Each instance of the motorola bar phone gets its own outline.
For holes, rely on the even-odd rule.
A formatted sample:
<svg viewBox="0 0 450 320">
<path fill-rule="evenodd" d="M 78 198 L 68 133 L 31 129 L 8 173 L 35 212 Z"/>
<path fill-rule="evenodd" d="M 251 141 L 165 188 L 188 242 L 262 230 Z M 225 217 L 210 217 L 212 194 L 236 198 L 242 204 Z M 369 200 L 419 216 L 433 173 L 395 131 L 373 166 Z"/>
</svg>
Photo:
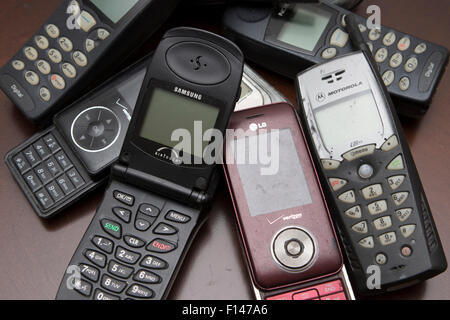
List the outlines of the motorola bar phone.
<svg viewBox="0 0 450 320">
<path fill-rule="evenodd" d="M 240 85 L 243 69 L 243 55 L 239 48 L 226 39 L 206 31 L 189 28 L 177 28 L 168 31 L 163 37 L 148 68 L 118 161 L 113 165 L 109 184 L 103 200 L 72 258 L 57 295 L 57 299 L 123 299 L 128 298 L 161 299 L 166 297 L 190 245 L 206 216 L 206 211 L 221 176 L 215 161 L 209 162 L 208 155 L 220 155 L 223 147 L 220 141 L 224 134 L 235 105 L 240 96 Z M 185 133 L 174 139 L 178 132 Z M 78 278 L 70 271 L 78 272 Z M 183 139 L 193 139 L 186 143 Z"/>
<path fill-rule="evenodd" d="M 169 16 L 178 4 L 178 0 L 64 0 L 51 16 L 0 71 L 0 87 L 30 121 L 47 126 L 56 112 L 77 99 L 88 88 L 94 84 L 98 84 L 114 71 L 114 65 L 116 65 L 136 48 L 150 37 Z"/>
<path fill-rule="evenodd" d="M 271 7 L 254 7 L 242 5 L 231 6 L 226 10 L 223 20 L 226 36 L 239 45 L 248 59 L 273 71 L 294 79 L 297 73 L 313 65 L 353 51 L 345 25 L 345 15 L 354 15 L 365 40 L 371 48 L 384 82 L 390 94 L 397 98 L 413 102 L 408 108 L 398 108 L 403 115 L 417 117 L 425 112 L 440 78 L 444 71 L 448 58 L 448 50 L 443 47 L 385 26 L 369 29 L 366 25 L 366 19 L 342 8 L 331 4 L 323 3 L 309 4 L 298 4 L 281 16 Z"/>
<path fill-rule="evenodd" d="M 434 276 L 444 271 L 447 265 L 443 250 L 420 179 L 392 102 L 374 63 L 369 55 L 359 51 L 311 68 L 297 76 L 297 90 L 302 122 L 330 208 L 333 220 L 340 234 L 347 258 L 350 276 L 358 293 L 366 295 L 399 289 Z"/>
<path fill-rule="evenodd" d="M 34 135 L 6 154 L 5 161 L 12 175 L 37 214 L 43 218 L 51 218 L 99 186 L 106 184 L 108 177 L 110 165 L 118 158 L 129 122 L 146 72 L 146 68 L 152 59 L 150 54 L 81 98 L 55 116 L 53 125 Z M 234 110 L 244 109 L 286 100 L 276 90 L 249 67 L 245 65 L 241 86 L 241 96 Z"/>
<path fill-rule="evenodd" d="M 102 184 L 106 184 L 110 166 L 117 158 L 120 152 L 139 92 L 146 73 L 146 68 L 151 58 L 147 57 L 123 71 L 94 90 L 87 94 L 54 117 L 54 124 L 34 135 L 7 153 L 5 159 L 8 168 L 36 213 L 43 218 L 50 218 L 81 198 Z"/>
<path fill-rule="evenodd" d="M 290 104 L 284 102 L 236 112 L 231 118 L 229 128 L 234 130 L 233 136 L 227 136 L 225 147 L 226 162 L 224 166 L 229 189 L 233 202 L 242 243 L 257 297 L 263 299 L 272 299 L 307 300 L 311 299 L 340 300 L 353 299 L 353 294 L 347 278 L 340 249 L 312 160 L 308 151 L 296 112 Z"/>
</svg>

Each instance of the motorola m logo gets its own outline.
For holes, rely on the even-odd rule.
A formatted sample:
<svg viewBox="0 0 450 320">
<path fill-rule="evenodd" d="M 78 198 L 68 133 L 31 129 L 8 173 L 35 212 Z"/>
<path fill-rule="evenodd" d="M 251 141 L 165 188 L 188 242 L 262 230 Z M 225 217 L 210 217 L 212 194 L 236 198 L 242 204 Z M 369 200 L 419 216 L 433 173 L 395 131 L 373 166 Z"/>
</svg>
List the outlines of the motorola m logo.
<svg viewBox="0 0 450 320">
<path fill-rule="evenodd" d="M 344 87 L 331 91 L 328 94 L 328 96 L 336 95 L 337 94 L 345 91 L 351 89 L 355 88 L 363 84 L 363 82 L 361 81 L 358 83 L 354 83 L 350 85 L 348 85 Z"/>
<path fill-rule="evenodd" d="M 182 95 L 195 99 L 200 100 L 202 100 L 202 94 L 197 93 L 189 90 L 177 87 L 174 87 L 174 92 L 179 94 Z"/>
</svg>

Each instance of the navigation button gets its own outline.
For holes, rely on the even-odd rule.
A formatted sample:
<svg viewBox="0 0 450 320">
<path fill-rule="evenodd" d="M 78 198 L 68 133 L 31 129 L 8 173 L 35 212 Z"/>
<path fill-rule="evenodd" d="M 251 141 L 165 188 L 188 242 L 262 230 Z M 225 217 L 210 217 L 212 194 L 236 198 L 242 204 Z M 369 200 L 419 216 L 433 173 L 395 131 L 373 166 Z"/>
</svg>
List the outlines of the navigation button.
<svg viewBox="0 0 450 320">
<path fill-rule="evenodd" d="M 94 17 L 88 12 L 83 10 L 80 14 L 76 20 L 77 25 L 85 32 L 89 32 L 89 31 L 92 27 L 96 25 L 96 21 Z"/>
<path fill-rule="evenodd" d="M 349 39 L 349 37 L 348 33 L 347 33 L 342 30 L 338 28 L 338 29 L 335 30 L 331 36 L 330 41 L 330 45 L 334 46 L 343 47 L 346 45 Z"/>
<path fill-rule="evenodd" d="M 113 213 L 122 220 L 127 223 L 130 222 L 131 218 L 131 211 L 127 209 L 119 207 L 115 207 L 114 209 L 113 207 Z"/>
<path fill-rule="evenodd" d="M 177 229 L 165 223 L 159 223 L 158 226 L 152 231 L 156 234 L 165 235 L 171 235 L 177 233 Z"/>
</svg>

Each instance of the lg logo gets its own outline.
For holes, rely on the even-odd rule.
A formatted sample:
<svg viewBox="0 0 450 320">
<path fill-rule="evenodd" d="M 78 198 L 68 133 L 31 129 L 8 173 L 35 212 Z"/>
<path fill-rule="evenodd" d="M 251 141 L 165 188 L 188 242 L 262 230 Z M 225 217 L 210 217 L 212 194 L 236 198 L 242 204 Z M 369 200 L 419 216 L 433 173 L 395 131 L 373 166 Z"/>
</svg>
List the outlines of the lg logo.
<svg viewBox="0 0 450 320">
<path fill-rule="evenodd" d="M 249 125 L 249 129 L 252 131 L 257 131 L 255 130 L 267 128 L 267 123 L 265 122 L 261 122 L 263 123 L 252 123 Z"/>
</svg>

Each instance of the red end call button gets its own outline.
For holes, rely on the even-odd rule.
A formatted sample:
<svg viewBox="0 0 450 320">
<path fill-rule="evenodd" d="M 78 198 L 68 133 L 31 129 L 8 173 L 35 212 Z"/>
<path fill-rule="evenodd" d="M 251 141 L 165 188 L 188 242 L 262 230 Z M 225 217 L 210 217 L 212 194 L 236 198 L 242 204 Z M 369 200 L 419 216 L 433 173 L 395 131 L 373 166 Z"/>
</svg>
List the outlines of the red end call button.
<svg viewBox="0 0 450 320">
<path fill-rule="evenodd" d="M 268 297 L 267 300 L 292 300 L 291 295 L 293 294 L 290 292 L 288 293 L 286 293 L 274 296 Z"/>
<path fill-rule="evenodd" d="M 162 253 L 166 253 L 174 250 L 175 248 L 176 250 L 176 245 L 172 243 L 162 239 L 155 239 L 151 242 L 150 242 L 146 249 L 153 252 Z"/>
<path fill-rule="evenodd" d="M 330 295 L 323 297 L 319 298 L 322 300 L 347 300 L 346 296 L 345 296 L 344 292 L 340 292 L 340 293 Z"/>
<path fill-rule="evenodd" d="M 344 290 L 342 284 L 340 280 L 335 280 L 337 281 L 334 281 L 322 284 L 315 287 L 318 291 L 320 296 L 324 296 L 332 294 L 343 291 Z"/>
</svg>

